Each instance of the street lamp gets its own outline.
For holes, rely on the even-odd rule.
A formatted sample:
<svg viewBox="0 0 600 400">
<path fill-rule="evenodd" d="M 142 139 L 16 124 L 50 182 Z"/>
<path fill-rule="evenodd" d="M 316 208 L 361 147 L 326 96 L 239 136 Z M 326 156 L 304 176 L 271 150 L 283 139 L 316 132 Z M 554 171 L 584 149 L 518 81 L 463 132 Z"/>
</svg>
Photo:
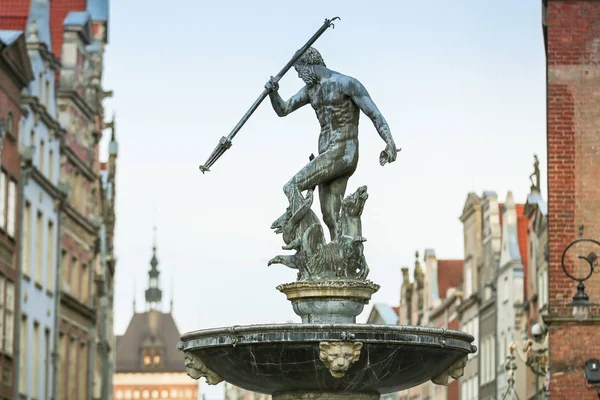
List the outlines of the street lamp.
<svg viewBox="0 0 600 400">
<path fill-rule="evenodd" d="M 580 242 L 590 242 L 600 247 L 600 242 L 592 239 L 581 238 L 574 241 L 566 247 L 563 253 L 561 263 L 563 270 L 568 277 L 573 280 L 578 282 L 577 287 L 577 291 L 572 300 L 567 305 L 573 308 L 573 316 L 577 321 L 582 321 L 588 318 L 589 314 L 589 309 L 597 304 L 589 301 L 589 297 L 585 292 L 585 288 L 583 282 L 590 278 L 594 272 L 597 272 L 597 263 L 598 257 L 594 252 L 590 252 L 587 256 L 578 256 L 579 259 L 584 260 L 589 264 L 590 270 L 588 274 L 581 278 L 576 277 L 568 272 L 565 266 L 565 260 L 566 254 L 571 247 Z"/>
</svg>

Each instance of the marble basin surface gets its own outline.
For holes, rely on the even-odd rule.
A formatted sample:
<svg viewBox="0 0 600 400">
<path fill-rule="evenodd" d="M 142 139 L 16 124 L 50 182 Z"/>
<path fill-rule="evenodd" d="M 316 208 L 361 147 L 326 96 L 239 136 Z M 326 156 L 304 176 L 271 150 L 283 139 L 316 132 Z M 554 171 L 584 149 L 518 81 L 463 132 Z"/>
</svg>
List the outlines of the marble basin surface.
<svg viewBox="0 0 600 400">
<path fill-rule="evenodd" d="M 408 326 L 356 324 L 269 324 L 200 330 L 184 334 L 177 348 L 197 356 L 213 372 L 226 381 L 241 388 L 267 394 L 277 394 L 293 392 L 341 392 L 385 394 L 416 386 L 442 374 L 452 365 L 477 349 L 470 343 L 475 339 L 470 335 L 462 332 L 443 329 Z M 359 343 L 360 353 L 343 375 L 336 378 L 323 360 L 322 343 Z"/>
</svg>

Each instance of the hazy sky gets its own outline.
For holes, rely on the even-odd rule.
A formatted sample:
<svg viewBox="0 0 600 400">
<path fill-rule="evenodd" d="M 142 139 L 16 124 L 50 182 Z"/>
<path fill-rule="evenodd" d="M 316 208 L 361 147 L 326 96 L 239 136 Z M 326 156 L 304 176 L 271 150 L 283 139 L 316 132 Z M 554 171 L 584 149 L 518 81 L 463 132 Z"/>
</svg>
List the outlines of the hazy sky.
<svg viewBox="0 0 600 400">
<path fill-rule="evenodd" d="M 315 45 L 330 68 L 361 80 L 386 118 L 398 147 L 404 148 L 395 163 L 380 168 L 378 158 L 385 145 L 366 116 L 361 116 L 361 157 L 357 171 L 349 182 L 349 192 L 366 183 L 370 194 L 363 215 L 363 234 L 367 237 L 366 254 L 371 270 L 370 279 L 383 286 L 371 302 L 399 303 L 400 267 L 413 265 L 415 249 L 434 248 L 438 258 L 463 258 L 462 226 L 458 219 L 469 191 L 496 190 L 502 202 L 510 189 L 518 202 L 524 202 L 529 189 L 533 153 L 539 153 L 545 190 L 545 74 L 540 1 L 505 0 L 355 1 L 199 1 L 127 0 L 112 1 L 104 83 L 116 96 L 107 102 L 108 112 L 117 111 L 117 134 L 120 147 L 117 174 L 117 257 L 115 330 L 122 334 L 131 316 L 134 281 L 138 310 L 143 307 L 152 242 L 152 225 L 158 225 L 158 249 L 165 310 L 173 287 L 175 317 L 181 331 L 240 324 L 298 321 L 284 295 L 275 290 L 276 285 L 295 280 L 295 271 L 279 265 L 266 267 L 267 260 L 281 252 L 282 239 L 268 228 L 288 204 L 281 187 L 317 152 L 318 123 L 309 105 L 285 118 L 277 118 L 267 99 L 234 140 L 233 146 L 205 176 L 198 171 L 221 137 L 228 134 L 265 85 L 320 26 L 326 17 L 341 16 L 334 30 L 328 30 Z M 303 86 L 293 70 L 280 82 L 280 93 L 286 99 Z"/>
</svg>

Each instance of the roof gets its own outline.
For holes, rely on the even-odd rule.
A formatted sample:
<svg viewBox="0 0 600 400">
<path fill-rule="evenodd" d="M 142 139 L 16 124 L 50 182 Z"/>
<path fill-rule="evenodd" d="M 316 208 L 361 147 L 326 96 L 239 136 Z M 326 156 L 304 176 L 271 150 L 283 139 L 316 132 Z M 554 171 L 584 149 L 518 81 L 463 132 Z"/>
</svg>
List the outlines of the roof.
<svg viewBox="0 0 600 400">
<path fill-rule="evenodd" d="M 0 3 L 0 29 L 13 30 L 19 30 L 24 31 L 26 27 L 29 11 L 31 1 L 21 0 L 2 0 Z"/>
<path fill-rule="evenodd" d="M 83 26 L 89 21 L 91 16 L 90 15 L 87 11 L 72 11 L 67 14 L 67 15 L 64 21 L 64 25 Z"/>
<path fill-rule="evenodd" d="M 0 41 L 3 45 L 8 46 L 12 45 L 23 33 L 22 31 L 14 30 L 0 30 Z"/>
<path fill-rule="evenodd" d="M 438 260 L 437 272 L 438 276 L 437 277 L 438 291 L 440 299 L 445 299 L 448 289 L 452 288 L 456 288 L 460 286 L 463 279 L 463 260 Z"/>
<path fill-rule="evenodd" d="M 88 0 L 87 9 L 91 16 L 94 21 L 108 21 L 109 9 L 109 0 Z"/>
<path fill-rule="evenodd" d="M 150 312 L 136 313 L 134 314 L 124 334 L 117 338 L 116 363 L 115 372 L 185 372 L 184 361 L 184 355 L 176 348 L 181 336 L 172 314 L 159 311 L 148 311 Z M 162 355 L 163 365 L 159 368 L 142 368 L 141 352 L 143 343 L 148 341 L 152 336 L 158 339 L 154 342 L 164 344 Z M 150 313 L 158 313 L 154 330 L 150 325 Z"/>
<path fill-rule="evenodd" d="M 55 0 L 50 3 L 50 25 L 52 36 L 52 50 L 59 60 L 61 58 L 63 39 L 64 26 L 63 26 L 68 14 L 72 11 L 85 11 L 87 7 L 86 0 L 71 0 L 67 2 L 64 0 Z"/>
</svg>

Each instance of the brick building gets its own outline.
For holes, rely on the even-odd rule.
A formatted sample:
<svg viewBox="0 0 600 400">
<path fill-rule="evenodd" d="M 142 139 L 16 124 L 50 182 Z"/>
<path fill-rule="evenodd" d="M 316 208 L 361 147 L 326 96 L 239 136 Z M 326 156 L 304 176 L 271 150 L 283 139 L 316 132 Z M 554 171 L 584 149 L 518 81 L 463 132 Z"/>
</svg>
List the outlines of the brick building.
<svg viewBox="0 0 600 400">
<path fill-rule="evenodd" d="M 600 2 L 589 0 L 543 0 L 543 28 L 546 53 L 547 86 L 548 230 L 549 251 L 548 274 L 548 314 L 543 318 L 549 328 L 550 342 L 550 393 L 552 399 L 598 399 L 597 390 L 587 390 L 584 385 L 583 365 L 589 358 L 600 358 L 599 328 L 600 324 L 600 308 L 592 308 L 589 318 L 584 322 L 575 321 L 568 303 L 575 293 L 576 284 L 565 275 L 561 266 L 562 253 L 568 244 L 581 236 L 598 240 L 600 236 L 600 191 L 598 187 L 600 150 Z M 573 273 L 584 274 L 585 266 L 576 259 L 577 255 L 587 255 L 591 251 L 598 253 L 599 249 L 579 247 L 567 256 L 567 268 Z M 586 283 L 586 292 L 592 302 L 600 303 L 600 274 L 594 274 Z"/>
<path fill-rule="evenodd" d="M 18 205 L 21 194 L 19 140 L 20 134 L 20 122 L 22 117 L 21 102 L 21 91 L 34 79 L 23 30 L 0 30 L 0 201 L 0 334 L 3 340 L 0 340 L 0 399 L 12 399 L 16 390 L 17 361 L 19 356 L 18 327 L 19 321 L 18 316 L 19 306 L 18 297 L 20 288 L 19 247 L 19 214 Z M 0 8 L 0 15 L 4 14 L 6 3 L 1 3 Z M 1 23 L 10 20 L 6 17 Z"/>
</svg>

